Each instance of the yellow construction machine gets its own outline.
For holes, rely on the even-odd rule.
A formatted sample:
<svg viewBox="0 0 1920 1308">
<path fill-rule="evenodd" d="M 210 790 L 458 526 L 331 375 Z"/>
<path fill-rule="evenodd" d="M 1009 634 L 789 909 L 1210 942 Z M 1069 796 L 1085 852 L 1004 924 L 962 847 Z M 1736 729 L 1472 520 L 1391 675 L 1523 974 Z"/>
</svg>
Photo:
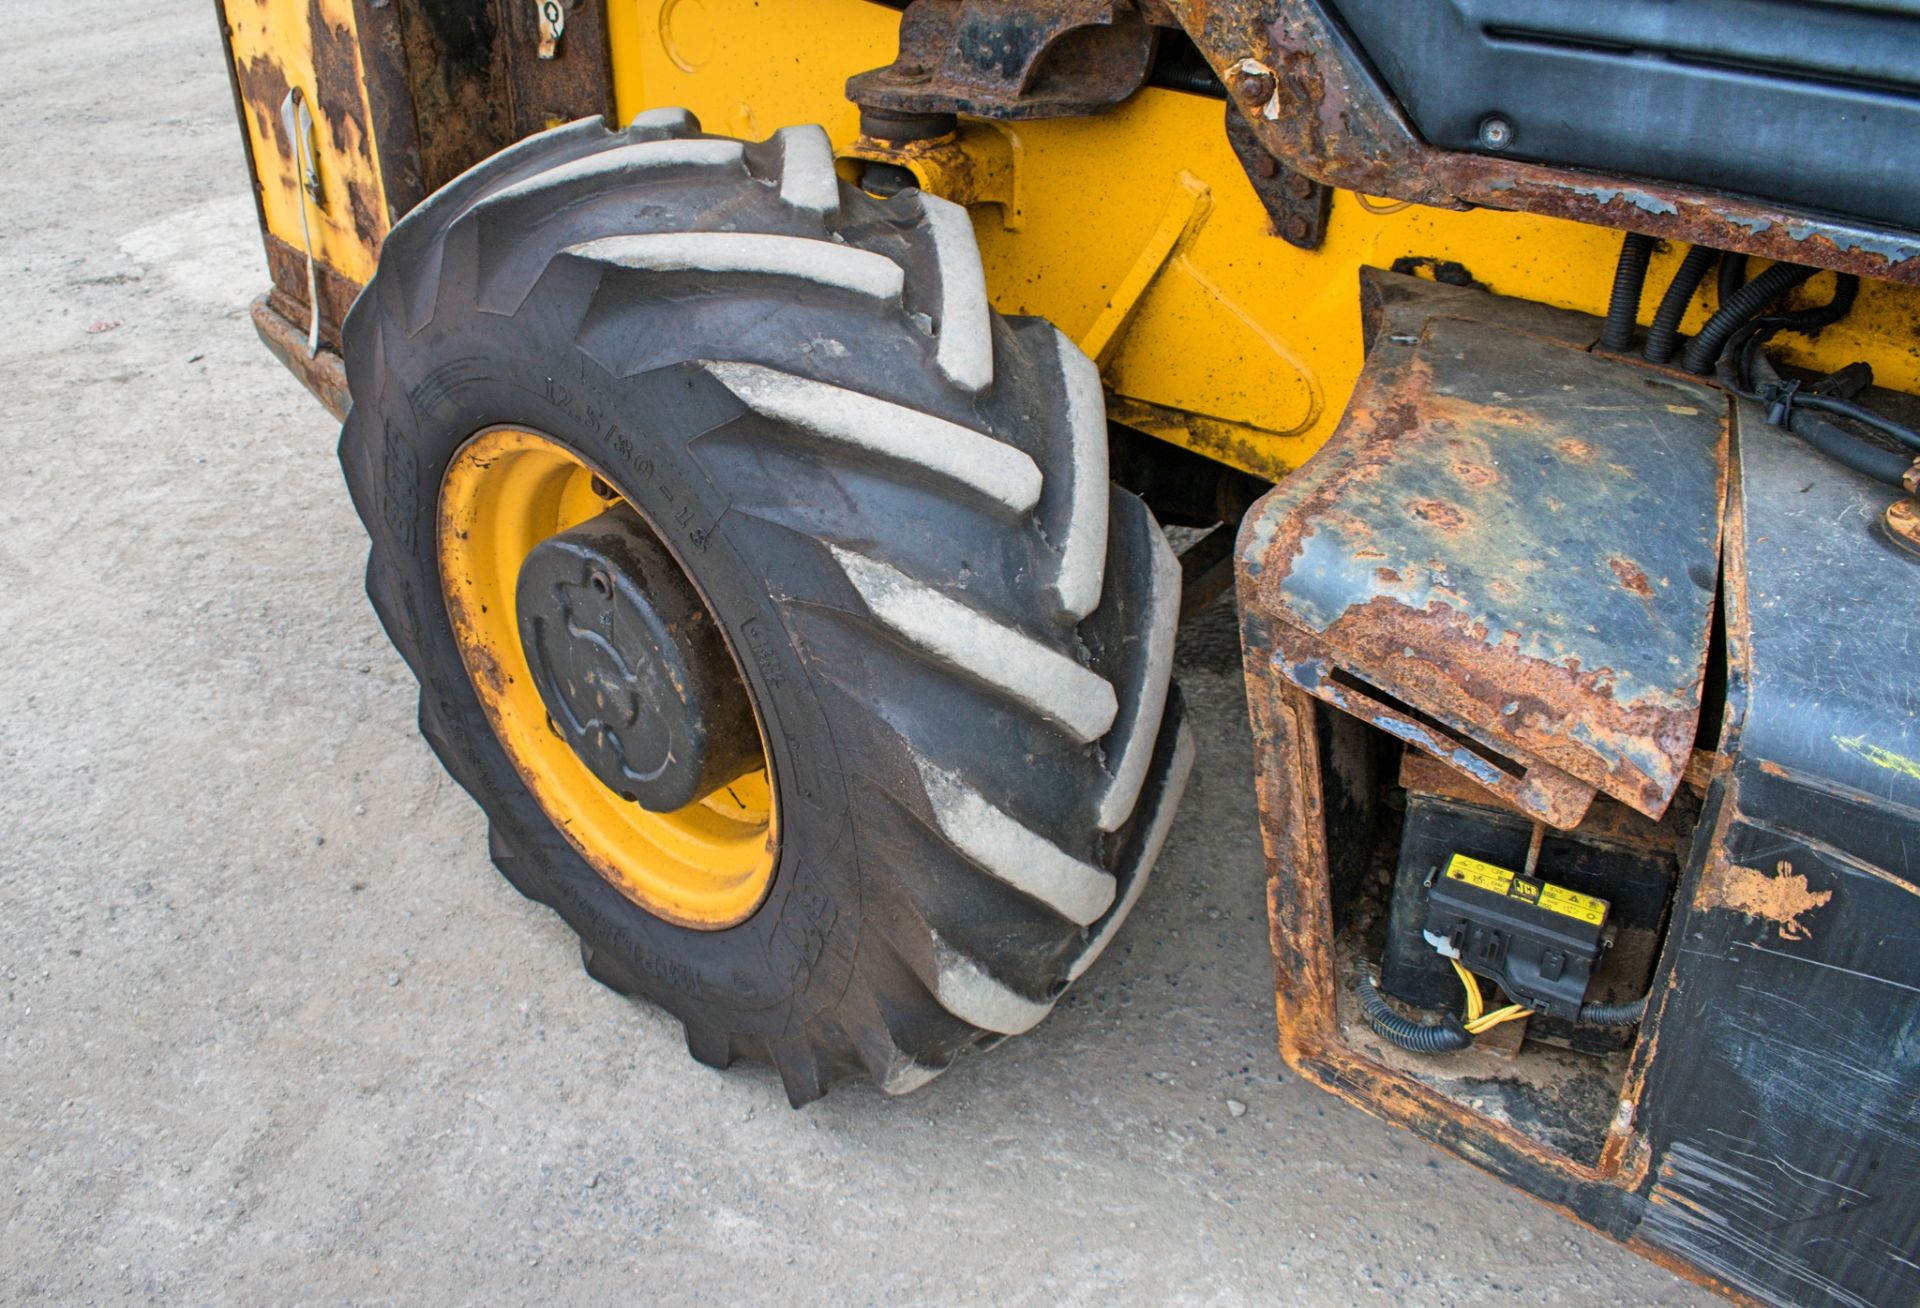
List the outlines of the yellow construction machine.
<svg viewBox="0 0 1920 1308">
<path fill-rule="evenodd" d="M 339 458 L 370 539 L 368 594 L 420 686 L 421 731 L 487 815 L 499 871 L 576 930 L 592 978 L 672 1012 L 700 1062 L 771 1064 L 796 1107 L 855 1077 L 900 1094 L 1040 1019 L 1102 953 L 1143 893 L 1198 750 L 1171 679 L 1176 626 L 1231 591 L 1242 633 L 1283 1054 L 1302 1075 L 1686 1273 L 1756 1301 L 1846 1305 L 1920 1300 L 1920 640 L 1920 7 L 1911 0 L 900 0 L 216 0 L 273 278 L 253 312 L 261 337 L 343 422 Z"/>
</svg>

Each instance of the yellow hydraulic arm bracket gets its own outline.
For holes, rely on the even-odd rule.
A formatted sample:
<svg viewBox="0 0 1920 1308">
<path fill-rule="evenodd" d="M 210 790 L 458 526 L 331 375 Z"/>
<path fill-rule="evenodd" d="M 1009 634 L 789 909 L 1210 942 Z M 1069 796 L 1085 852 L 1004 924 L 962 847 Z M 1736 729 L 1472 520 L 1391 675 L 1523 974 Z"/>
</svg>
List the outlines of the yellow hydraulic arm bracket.
<svg viewBox="0 0 1920 1308">
<path fill-rule="evenodd" d="M 861 135 L 840 152 L 842 158 L 851 161 L 848 180 L 859 181 L 853 170 L 868 162 L 892 165 L 910 171 L 922 191 L 968 206 L 992 205 L 998 208 L 1003 229 L 1018 232 L 1025 226 L 1021 200 L 1018 138 L 1008 129 L 992 122 L 968 121 L 952 132 L 933 139 L 895 143 Z"/>
</svg>

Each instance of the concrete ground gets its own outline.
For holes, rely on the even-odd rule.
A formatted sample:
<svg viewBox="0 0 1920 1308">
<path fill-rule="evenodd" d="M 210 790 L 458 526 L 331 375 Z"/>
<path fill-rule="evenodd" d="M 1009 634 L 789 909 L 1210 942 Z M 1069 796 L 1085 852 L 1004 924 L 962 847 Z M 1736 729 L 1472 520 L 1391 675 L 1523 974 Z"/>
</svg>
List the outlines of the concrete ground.
<svg viewBox="0 0 1920 1308">
<path fill-rule="evenodd" d="M 1189 634 L 1182 673 L 1203 748 L 1197 776 L 1154 883 L 1124 937 L 1047 1024 L 902 1102 L 856 1086 L 796 1114 L 769 1072 L 713 1073 L 686 1058 L 678 1025 L 584 980 L 569 933 L 494 875 L 478 814 L 414 734 L 414 687 L 361 597 L 362 539 L 333 462 L 334 424 L 254 340 L 244 306 L 265 280 L 213 16 L 206 0 L 33 9 L 11 0 L 0 64 L 0 560 L 0 1161 L 0 1302 L 887 1303 L 1710 1303 L 1708 1295 L 1288 1075 L 1275 1051 L 1247 733 L 1229 625 Z"/>
</svg>

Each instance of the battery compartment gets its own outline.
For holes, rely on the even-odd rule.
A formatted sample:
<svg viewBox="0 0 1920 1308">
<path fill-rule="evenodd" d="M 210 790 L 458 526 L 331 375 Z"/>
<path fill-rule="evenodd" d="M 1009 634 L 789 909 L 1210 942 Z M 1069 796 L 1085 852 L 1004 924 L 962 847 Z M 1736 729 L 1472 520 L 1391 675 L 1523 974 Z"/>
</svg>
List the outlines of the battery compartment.
<svg viewBox="0 0 1920 1308">
<path fill-rule="evenodd" d="M 1631 1118 L 1629 1085 L 1638 1026 L 1605 1026 L 1537 1015 L 1492 1028 L 1463 1050 L 1427 1054 L 1399 1048 L 1368 1024 L 1355 988 L 1364 971 L 1377 977 L 1388 1004 L 1402 1016 L 1424 1024 L 1464 1012 L 1465 990 L 1449 961 L 1422 935 L 1430 884 L 1455 853 L 1520 872 L 1534 838 L 1534 821 L 1512 805 L 1414 747 L 1339 711 L 1315 704 L 1332 934 L 1336 1038 L 1354 1054 L 1430 1088 L 1464 1110 L 1510 1128 L 1543 1148 L 1584 1167 L 1600 1167 L 1607 1143 Z M 1684 784 L 1664 817 L 1656 822 L 1602 797 L 1572 831 L 1545 829 L 1536 862 L 1539 879 L 1609 903 L 1601 952 L 1585 995 L 1587 1002 L 1624 1003 L 1647 993 L 1653 977 L 1682 857 L 1700 806 L 1695 790 Z M 1481 980 L 1488 1007 L 1507 1001 L 1490 981 Z"/>
</svg>

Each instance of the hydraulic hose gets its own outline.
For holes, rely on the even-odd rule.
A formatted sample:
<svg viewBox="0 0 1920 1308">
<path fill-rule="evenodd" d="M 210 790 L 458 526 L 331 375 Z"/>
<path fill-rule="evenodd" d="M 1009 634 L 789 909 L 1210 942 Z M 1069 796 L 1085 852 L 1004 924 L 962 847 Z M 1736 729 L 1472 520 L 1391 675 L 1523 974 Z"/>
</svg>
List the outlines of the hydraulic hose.
<svg viewBox="0 0 1920 1308">
<path fill-rule="evenodd" d="M 1417 1053 L 1436 1053 L 1462 1050 L 1473 1044 L 1473 1038 L 1452 1014 L 1445 1014 L 1439 1024 L 1429 1025 L 1412 1021 L 1395 1012 L 1387 1003 L 1371 974 L 1363 972 L 1355 984 L 1355 992 L 1369 1026 L 1382 1037 L 1400 1048 Z"/>
<path fill-rule="evenodd" d="M 1679 325 L 1694 294 L 1719 252 L 1710 247 L 1695 244 L 1689 250 L 1663 296 L 1648 331 L 1642 356 L 1651 363 L 1664 364 L 1671 359 L 1677 343 Z"/>
<path fill-rule="evenodd" d="M 1743 286 L 1724 302 L 1686 347 L 1683 357 L 1684 368 L 1697 375 L 1710 375 L 1730 339 L 1738 330 L 1782 293 L 1815 275 L 1815 268 L 1778 262 Z"/>
<path fill-rule="evenodd" d="M 1577 1019 L 1580 1023 L 1608 1026 L 1628 1026 L 1636 1024 L 1643 1020 L 1649 996 L 1643 995 L 1631 1001 L 1589 1003 L 1581 1005 Z"/>
<path fill-rule="evenodd" d="M 1724 306 L 1746 281 L 1747 255 L 1738 253 L 1728 252 L 1720 260 L 1717 276 L 1717 306 Z"/>
<path fill-rule="evenodd" d="M 1863 406 L 1846 399 L 1810 394 L 1801 389 L 1794 397 L 1793 406 L 1798 409 L 1811 409 L 1848 418 L 1880 433 L 1920 454 L 1920 433 L 1890 420 Z"/>
<path fill-rule="evenodd" d="M 1614 352 L 1626 351 L 1631 344 L 1648 265 L 1654 244 L 1654 237 L 1629 232 L 1624 239 L 1615 274 L 1605 325 L 1600 341 L 1601 348 Z"/>
<path fill-rule="evenodd" d="M 1817 451 L 1855 471 L 1886 484 L 1905 490 L 1903 478 L 1913 464 L 1912 458 L 1858 438 L 1811 412 L 1811 408 L 1840 405 L 1855 409 L 1849 402 L 1808 395 L 1787 384 L 1762 351 L 1745 342 L 1741 353 L 1751 349 L 1752 385 L 1733 360 L 1722 360 L 1717 371 L 1724 388 L 1769 406 L 1768 420 L 1797 434 Z"/>
</svg>

